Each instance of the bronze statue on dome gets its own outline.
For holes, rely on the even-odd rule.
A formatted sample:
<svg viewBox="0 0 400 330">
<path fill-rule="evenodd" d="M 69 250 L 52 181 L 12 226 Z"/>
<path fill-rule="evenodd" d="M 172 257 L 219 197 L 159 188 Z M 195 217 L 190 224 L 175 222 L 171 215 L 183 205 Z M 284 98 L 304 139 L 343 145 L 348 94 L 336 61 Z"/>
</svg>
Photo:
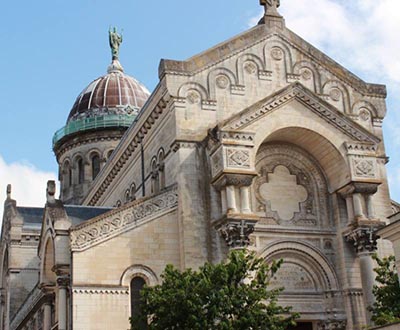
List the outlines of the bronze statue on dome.
<svg viewBox="0 0 400 330">
<path fill-rule="evenodd" d="M 109 43 L 111 48 L 112 56 L 112 60 L 118 60 L 119 56 L 119 48 L 123 40 L 122 36 L 122 32 L 120 35 L 117 31 L 116 27 L 112 28 L 110 26 L 109 33 Z"/>
</svg>

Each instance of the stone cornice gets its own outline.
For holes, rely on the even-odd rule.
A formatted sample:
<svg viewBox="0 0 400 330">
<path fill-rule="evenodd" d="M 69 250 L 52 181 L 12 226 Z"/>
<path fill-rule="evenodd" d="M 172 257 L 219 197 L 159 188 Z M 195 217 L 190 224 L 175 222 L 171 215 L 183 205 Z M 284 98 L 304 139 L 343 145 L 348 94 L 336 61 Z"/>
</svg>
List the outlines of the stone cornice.
<svg viewBox="0 0 400 330">
<path fill-rule="evenodd" d="M 354 122 L 325 101 L 299 83 L 294 83 L 250 107 L 241 112 L 225 123 L 223 130 L 240 130 L 244 129 L 264 115 L 265 116 L 293 100 L 296 100 L 306 106 L 319 116 L 355 141 L 365 142 L 373 144 L 379 143 L 380 139 L 359 125 Z"/>
<path fill-rule="evenodd" d="M 373 97 L 386 98 L 387 92 L 385 85 L 367 83 L 346 69 L 338 63 L 287 28 L 282 29 L 263 25 L 259 25 L 199 54 L 192 57 L 185 61 L 161 60 L 159 67 L 159 75 L 160 79 L 167 74 L 189 77 L 216 66 L 222 62 L 239 54 L 254 46 L 274 37 L 277 37 L 284 41 L 315 63 L 326 70 L 339 80 L 350 86 L 362 94 Z"/>
<path fill-rule="evenodd" d="M 115 150 L 111 158 L 93 183 L 90 190 L 83 203 L 83 205 L 88 205 L 92 206 L 96 205 L 123 167 L 139 147 L 145 137 L 156 123 L 164 111 L 168 106 L 171 100 L 167 90 L 161 81 L 142 109 L 135 121 L 125 134 L 117 148 Z"/>
<path fill-rule="evenodd" d="M 100 287 L 94 286 L 76 286 L 72 287 L 72 293 L 75 294 L 82 294 L 95 295 L 93 294 L 100 295 L 105 295 L 103 294 L 110 295 L 129 295 L 129 288 L 125 287 L 121 287 L 101 286 Z"/>
<path fill-rule="evenodd" d="M 71 238 L 71 251 L 82 251 L 118 235 L 141 225 L 172 211 L 177 208 L 178 202 L 177 187 L 174 185 L 156 195 L 152 196 L 129 203 L 120 208 L 110 211 L 77 226 L 71 229 L 70 240 Z"/>
</svg>

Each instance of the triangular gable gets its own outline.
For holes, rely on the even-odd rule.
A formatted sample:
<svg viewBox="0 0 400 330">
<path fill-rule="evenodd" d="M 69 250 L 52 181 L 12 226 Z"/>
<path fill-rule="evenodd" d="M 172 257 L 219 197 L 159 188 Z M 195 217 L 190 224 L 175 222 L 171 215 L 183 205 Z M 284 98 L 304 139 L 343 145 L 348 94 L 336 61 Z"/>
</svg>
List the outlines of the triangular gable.
<svg viewBox="0 0 400 330">
<path fill-rule="evenodd" d="M 307 58 L 349 85 L 365 95 L 386 97 L 387 93 L 385 85 L 367 83 L 352 73 L 341 65 L 319 50 L 287 28 L 272 27 L 262 24 L 253 28 L 184 61 L 167 60 L 163 59 L 160 64 L 159 69 L 159 76 L 160 78 L 166 74 L 190 75 L 194 75 L 217 65 L 226 60 L 243 52 L 247 49 L 275 37 L 279 38 L 282 42 L 294 48 Z"/>
<path fill-rule="evenodd" d="M 328 103 L 299 83 L 293 83 L 287 87 L 271 95 L 239 113 L 221 125 L 223 131 L 230 131 L 243 130 L 261 117 L 266 116 L 294 99 L 303 104 L 309 109 L 333 126 L 348 136 L 355 141 L 371 143 L 379 143 L 380 139 L 352 120 L 339 111 L 334 107 Z"/>
</svg>

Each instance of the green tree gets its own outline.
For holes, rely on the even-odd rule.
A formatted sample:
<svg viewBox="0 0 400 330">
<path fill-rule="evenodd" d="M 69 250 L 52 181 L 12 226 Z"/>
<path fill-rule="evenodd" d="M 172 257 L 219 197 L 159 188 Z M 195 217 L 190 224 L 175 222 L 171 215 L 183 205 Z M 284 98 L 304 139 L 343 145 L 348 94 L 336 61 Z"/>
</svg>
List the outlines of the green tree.
<svg viewBox="0 0 400 330">
<path fill-rule="evenodd" d="M 284 330 L 291 325 L 295 325 L 295 319 L 299 316 L 291 311 L 291 307 L 282 307 L 278 305 L 277 299 L 279 294 L 283 289 L 268 289 L 269 282 L 281 265 L 283 260 L 275 261 L 268 265 L 263 258 L 257 258 L 255 254 L 238 250 L 230 253 L 227 261 L 216 265 L 207 263 L 197 271 L 189 269 L 182 272 L 169 265 L 162 274 L 163 284 L 152 287 L 145 287 L 142 292 L 143 305 L 142 310 L 142 315 L 148 315 L 149 330 L 247 330 L 267 329 L 274 330 Z M 133 330 L 139 330 L 140 319 L 131 320 Z"/>
<path fill-rule="evenodd" d="M 370 310 L 372 313 L 372 321 L 377 325 L 384 325 L 400 321 L 400 288 L 398 275 L 396 271 L 395 261 L 395 257 L 391 256 L 381 259 L 376 255 L 372 256 L 379 266 L 374 269 L 377 275 L 376 280 L 379 284 L 374 286 L 373 291 L 376 301 L 375 305 Z"/>
</svg>

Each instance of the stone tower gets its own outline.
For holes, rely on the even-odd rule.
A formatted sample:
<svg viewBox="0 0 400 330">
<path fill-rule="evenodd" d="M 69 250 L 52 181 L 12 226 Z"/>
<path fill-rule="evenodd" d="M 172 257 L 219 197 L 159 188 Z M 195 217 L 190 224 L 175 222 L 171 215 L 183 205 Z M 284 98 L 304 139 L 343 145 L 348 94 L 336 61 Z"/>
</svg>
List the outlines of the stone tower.
<svg viewBox="0 0 400 330">
<path fill-rule="evenodd" d="M 150 93 L 143 85 L 134 78 L 125 74 L 122 66 L 119 61 L 118 52 L 122 37 L 114 31 L 110 31 L 110 46 L 112 50 L 112 61 L 107 70 L 107 74 L 92 81 L 78 96 L 70 112 L 65 126 L 56 132 L 53 138 L 53 149 L 59 165 L 60 199 L 66 204 L 80 204 L 87 193 L 89 188 L 116 147 L 127 129 L 134 121 L 142 107 L 145 103 Z"/>
</svg>

